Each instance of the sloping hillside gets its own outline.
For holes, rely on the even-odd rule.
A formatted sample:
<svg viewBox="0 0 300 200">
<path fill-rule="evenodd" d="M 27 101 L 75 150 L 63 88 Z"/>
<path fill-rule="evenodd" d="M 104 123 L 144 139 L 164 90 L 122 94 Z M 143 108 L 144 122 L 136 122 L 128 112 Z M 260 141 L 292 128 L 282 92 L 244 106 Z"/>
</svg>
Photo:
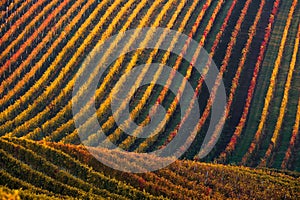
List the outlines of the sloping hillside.
<svg viewBox="0 0 300 200">
<path fill-rule="evenodd" d="M 300 89 L 300 11 L 299 0 L 116 0 L 0 0 L 0 199 L 206 199 L 300 199 Z M 131 152 L 130 163 L 141 169 L 135 162 L 147 162 L 148 155 L 140 156 L 136 155 L 163 149 L 173 142 L 183 128 L 187 141 L 192 143 L 179 160 L 167 167 L 154 172 L 134 174 L 114 170 L 98 162 L 82 144 L 88 145 L 100 156 L 108 162 L 126 167 L 127 160 L 118 158 L 124 154 L 115 147 Z M 130 99 L 113 110 L 112 104 L 115 88 L 130 94 Z M 149 137 L 142 137 L 141 127 L 145 127 L 153 122 L 160 113 L 162 106 L 166 111 Z M 98 47 L 103 54 L 97 61 L 101 64 L 108 64 L 105 69 L 95 66 L 89 71 L 89 63 Z M 146 27 L 175 31 L 187 37 L 173 36 L 166 31 L 156 35 L 148 29 L 144 38 L 141 30 Z M 126 87 L 124 76 L 143 65 L 130 87 Z M 129 114 L 119 127 L 116 119 L 128 109 Z M 212 62 L 216 64 L 215 76 L 210 89 L 207 79 L 214 70 Z M 85 95 L 92 83 L 96 83 L 93 96 Z M 186 99 L 185 90 L 190 85 L 193 91 L 190 99 Z M 205 151 L 200 147 L 206 142 L 209 153 L 203 157 L 198 156 Z M 87 80 L 77 87 L 76 80 L 87 75 Z M 73 109 L 81 101 L 86 103 L 77 113 Z M 124 130 L 131 122 L 138 125 L 128 132 Z M 205 61 L 202 71 L 197 71 L 196 63 Z M 203 59 L 204 48 L 213 61 Z M 106 63 L 120 51 L 124 53 L 111 62 Z M 90 113 L 89 107 L 95 108 L 92 115 L 85 118 L 86 113 Z M 183 44 L 177 53 L 172 52 L 179 43 Z M 172 71 L 165 73 L 162 66 L 169 66 Z M 130 30 L 132 34 L 128 38 L 121 34 Z M 172 146 L 181 150 L 185 144 L 176 144 Z M 213 110 L 217 110 L 221 113 L 215 119 Z M 211 137 L 206 140 L 207 130 L 211 130 Z M 140 86 L 143 81 L 150 79 L 150 83 Z M 106 47 L 100 45 L 113 38 Z M 224 99 L 218 95 L 224 88 Z M 139 47 L 129 52 L 131 45 Z M 143 48 L 155 40 L 150 48 Z M 194 111 L 201 115 L 194 119 Z M 153 63 L 159 63 L 158 68 L 153 68 Z M 224 105 L 213 109 L 222 101 Z M 192 118 L 196 123 L 189 126 Z M 180 74 L 182 81 L 175 79 Z M 96 76 L 102 70 L 102 77 Z M 99 136 L 100 128 L 104 133 Z M 160 50 L 162 43 L 166 47 Z"/>
<path fill-rule="evenodd" d="M 226 107 L 217 120 L 212 134 L 220 136 L 219 140 L 211 139 L 210 144 L 218 143 L 204 161 L 217 161 L 223 163 L 238 163 L 249 166 L 265 166 L 279 168 L 286 168 L 299 171 L 300 163 L 298 159 L 299 139 L 299 39 L 299 4 L 297 0 L 282 1 L 250 0 L 187 1 L 173 0 L 148 1 L 70 0 L 31 0 L 5 1 L 1 2 L 0 52 L 0 135 L 4 136 L 78 144 L 80 143 L 72 112 L 72 90 L 75 83 L 76 72 L 81 68 L 84 60 L 90 51 L 98 44 L 106 40 L 112 35 L 135 28 L 148 27 L 163 27 L 184 33 L 205 48 L 219 69 L 219 80 L 214 83 L 216 90 L 220 85 L 220 80 L 224 81 L 227 97 Z M 167 112 L 165 125 L 155 137 L 143 139 L 129 135 L 116 125 L 110 106 L 111 100 L 111 90 L 123 74 L 129 71 L 139 64 L 148 63 L 159 63 L 167 65 L 180 72 L 191 84 L 198 99 L 202 116 L 193 130 L 197 135 L 191 147 L 184 157 L 190 159 L 196 158 L 210 122 L 212 105 L 215 100 L 213 94 L 209 97 L 204 78 L 209 72 L 209 64 L 201 73 L 202 77 L 181 57 L 169 52 L 152 49 L 144 49 L 125 54 L 112 63 L 101 79 L 96 94 L 95 106 L 100 125 L 110 141 L 124 149 L 131 151 L 146 152 L 161 148 L 169 143 L 186 121 L 179 116 L 179 100 L 166 88 L 175 78 L 170 73 L 164 89 L 160 86 L 155 86 L 156 80 L 162 75 L 160 70 L 153 77 L 153 83 L 139 88 L 130 103 L 131 117 L 140 125 L 149 123 L 149 107 L 155 104 L 162 104 Z M 151 68 L 145 67 L 142 73 L 137 77 L 136 84 L 146 77 Z M 96 130 L 88 120 L 82 124 L 82 130 Z M 107 55 L 102 58 L 103 63 L 114 51 L 114 44 L 107 48 Z M 194 107 L 191 102 L 190 110 L 185 113 L 184 118 L 189 118 Z M 173 38 L 167 51 L 171 51 L 178 38 Z M 139 33 L 137 30 L 128 41 L 129 46 Z M 162 42 L 168 38 L 162 34 L 158 37 Z M 199 49 L 194 52 L 193 58 L 198 59 Z M 181 53 L 191 44 L 188 40 Z M 118 108 L 118 113 L 124 112 L 124 106 Z M 178 83 L 181 89 L 185 87 L 185 83 Z M 134 130 L 132 134 L 138 136 L 138 130 Z M 106 145 L 106 141 L 102 139 L 99 143 Z M 150 36 L 142 42 L 149 42 Z M 77 117 L 82 117 L 83 110 Z M 93 79 L 93 72 L 89 79 Z"/>
<path fill-rule="evenodd" d="M 71 198 L 98 199 L 102 198 L 121 199 L 212 199 L 247 199 L 251 198 L 258 199 L 297 199 L 300 195 L 300 189 L 299 174 L 287 174 L 266 170 L 255 170 L 243 167 L 226 166 L 214 164 L 208 164 L 190 161 L 178 161 L 166 168 L 155 172 L 139 174 L 125 173 L 106 167 L 100 163 L 82 146 L 66 145 L 59 143 L 53 143 L 35 142 L 28 140 L 13 138 L 0 139 L 1 169 L 1 185 L 4 185 L 3 191 L 14 194 L 13 189 L 19 189 L 18 194 L 22 197 L 30 196 L 35 197 L 42 197 L 41 195 L 59 198 Z M 108 151 L 102 151 L 104 157 L 110 157 L 111 153 Z"/>
</svg>

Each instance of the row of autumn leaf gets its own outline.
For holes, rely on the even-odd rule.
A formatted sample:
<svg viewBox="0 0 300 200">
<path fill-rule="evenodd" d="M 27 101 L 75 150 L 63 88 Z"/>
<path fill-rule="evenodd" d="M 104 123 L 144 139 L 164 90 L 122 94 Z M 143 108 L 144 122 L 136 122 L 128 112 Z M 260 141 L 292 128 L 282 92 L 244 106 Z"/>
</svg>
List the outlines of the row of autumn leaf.
<svg viewBox="0 0 300 200">
<path fill-rule="evenodd" d="M 1 117 L 2 128 L 5 133 L 7 130 L 11 130 L 13 122 L 16 125 L 30 126 L 29 123 L 22 124 L 33 116 L 30 115 L 30 113 L 39 106 L 45 104 L 45 99 L 50 99 L 51 92 L 53 92 L 53 88 L 57 89 L 63 87 L 64 80 L 73 69 L 78 60 L 78 56 L 84 52 L 86 46 L 90 43 L 92 39 L 98 32 L 106 21 L 108 16 L 110 16 L 120 3 L 120 1 L 117 1 L 112 4 L 101 19 L 99 23 L 94 27 L 89 36 L 85 39 L 81 45 L 76 51 L 75 56 L 72 57 L 66 65 L 61 71 L 56 79 L 47 87 L 45 91 L 39 91 L 41 87 L 48 82 L 51 77 L 51 74 L 57 72 L 57 67 L 62 65 L 61 64 L 66 54 L 71 51 L 75 44 L 80 41 L 85 32 L 99 13 L 103 8 L 109 1 L 107 0 L 100 3 L 89 16 L 86 20 L 79 28 L 73 36 L 63 48 L 59 53 L 55 59 L 43 74 L 41 78 L 37 80 L 35 84 L 23 95 L 12 105 L 7 107 L 5 110 L 0 113 Z M 74 81 L 71 81 L 63 90 L 60 94 L 52 103 L 59 103 L 61 99 L 65 97 L 65 94 L 69 91 Z M 69 30 L 77 24 L 85 10 L 81 10 L 75 18 L 73 18 L 69 26 L 66 27 L 65 31 Z M 33 104 L 28 106 L 28 108 L 22 111 L 22 107 L 26 108 L 32 98 L 32 94 L 39 94 L 39 92 L 43 92 L 43 94 L 39 95 Z M 65 33 L 66 32 L 62 31 L 57 41 L 54 45 L 49 48 L 49 53 L 55 49 L 55 45 L 63 38 L 65 37 Z M 37 122 L 43 120 L 42 115 L 50 111 L 48 106 L 44 111 L 35 117 Z M 45 56 L 35 65 L 42 65 L 45 61 Z M 84 8 L 86 9 L 92 5 L 88 3 Z M 14 119 L 16 113 L 21 113 Z M 6 122 L 5 125 L 2 123 Z M 32 67 L 35 69 L 37 67 Z"/>
<path fill-rule="evenodd" d="M 21 182 L 21 187 L 28 188 L 27 182 L 39 188 L 43 188 L 44 191 L 36 191 L 39 192 L 50 192 L 50 194 L 58 194 L 76 197 L 84 196 L 86 192 L 89 195 L 115 198 L 120 199 L 135 199 L 139 198 L 146 199 L 157 196 L 164 196 L 169 198 L 200 197 L 204 197 L 208 187 L 191 182 L 186 186 L 187 179 L 175 174 L 170 170 L 165 169 L 159 174 L 150 173 L 142 174 L 122 173 L 103 166 L 98 162 L 85 150 L 77 146 L 60 145 L 56 146 L 53 143 L 49 146 L 41 143 L 37 143 L 27 140 L 14 139 L 9 139 L 0 140 L 1 150 L 1 158 L 6 161 L 1 172 L 1 184 L 9 183 L 8 187 L 13 187 L 15 182 Z M 24 172 L 23 176 L 18 175 L 14 168 L 8 167 L 12 164 L 19 166 L 20 170 Z M 25 178 L 29 174 L 35 175 L 31 179 Z M 169 178 L 176 180 L 177 184 L 173 183 Z M 14 179 L 9 176 L 16 176 L 19 180 Z M 92 164 L 92 167 L 86 164 Z M 52 144 L 55 148 L 51 148 Z M 102 152 L 105 154 L 110 152 Z M 5 182 L 8 179 L 12 180 Z M 32 167 L 25 167 L 27 165 Z"/>
<path fill-rule="evenodd" d="M 59 115 L 58 115 L 49 122 L 48 120 L 45 124 L 48 125 L 55 121 L 55 120 L 60 118 L 65 115 L 66 111 L 70 111 L 70 106 L 69 103 L 66 107 L 59 112 Z M 30 121 L 34 122 L 41 121 L 41 117 L 43 113 L 44 117 L 46 112 L 47 114 L 49 111 L 48 107 L 47 109 L 42 112 L 37 116 L 33 119 Z M 33 138 L 36 134 L 40 133 L 39 128 L 36 128 L 34 132 L 30 132 L 32 133 L 32 135 L 28 135 L 28 137 L 31 137 L 33 134 Z M 15 131 L 15 134 L 19 134 L 19 136 L 21 136 L 25 134 L 21 132 L 22 128 L 23 127 L 19 127 L 19 129 Z M 34 123 L 25 122 L 22 126 L 24 127 L 28 126 L 35 127 Z M 10 121 L 7 125 L 12 124 L 12 121 Z M 68 126 L 71 123 L 67 123 Z M 152 11 L 155 9 L 151 9 Z M 142 20 L 145 21 L 147 20 Z M 129 5 L 128 3 L 127 5 Z M 57 100 L 56 102 L 58 102 Z M 14 135 L 13 133 L 12 135 Z M 156 5 L 157 7 L 157 4 Z"/>
<path fill-rule="evenodd" d="M 151 84 L 146 90 L 140 101 L 139 101 L 131 114 L 132 119 L 134 119 L 143 107 L 150 96 L 153 88 L 153 84 Z M 211 1 L 207 1 L 204 5 L 190 31 L 189 36 L 192 37 L 195 33 L 200 23 L 203 18 L 205 12 L 210 5 Z M 170 74 L 166 82 L 166 84 L 156 101 L 157 104 L 159 104 L 163 101 L 166 94 L 166 90 L 170 85 L 175 74 Z M 142 151 L 150 145 L 156 140 L 156 137 L 152 137 L 147 139 L 138 147 L 138 151 Z M 177 105 L 176 101 L 175 106 L 172 102 L 166 113 L 166 121 L 168 122 L 175 110 Z M 134 137 L 129 137 L 124 141 L 122 142 L 121 146 L 127 149 L 134 143 L 135 139 Z M 182 57 L 178 57 L 173 67 L 173 71 L 177 71 L 181 62 Z M 183 29 L 187 22 L 190 16 L 185 14 L 185 19 L 181 23 L 180 29 Z M 171 53 L 167 52 L 164 56 L 161 63 L 165 64 Z M 118 128 L 111 136 L 115 138 L 111 141 L 116 141 L 114 133 L 117 133 L 117 139 L 122 131 Z M 155 83 L 161 72 L 161 70 L 155 73 L 153 80 Z M 137 137 L 140 133 L 140 129 L 133 130 L 133 135 Z M 184 54 L 183 52 L 187 47 L 190 41 L 190 37 L 186 42 L 181 53 Z M 173 48 L 173 47 L 176 42 L 177 38 L 174 37 L 170 46 L 169 49 Z M 159 124 L 155 131 L 160 131 L 165 124 Z M 152 115 L 155 115 L 157 110 L 152 110 Z M 194 6 L 190 8 L 190 14 L 192 11 Z M 147 123 L 148 117 L 147 119 L 141 123 Z M 151 63 L 151 60 L 149 60 L 145 63 Z"/>
<path fill-rule="evenodd" d="M 211 28 L 213 24 L 214 19 L 220 9 L 223 2 L 221 0 L 216 7 L 210 20 L 204 32 L 205 33 L 207 33 L 203 36 L 199 45 L 198 51 L 199 52 L 195 53 L 194 59 L 197 58 L 198 53 L 199 55 L 200 48 L 204 43 L 206 36 Z M 138 147 L 136 151 L 142 151 L 155 141 L 156 137 L 152 137 L 147 139 Z M 167 112 L 167 120 L 171 117 L 175 110 L 178 103 L 178 99 L 176 97 L 171 104 Z M 133 138 L 128 137 L 125 141 L 121 143 L 122 148 L 127 148 L 133 143 L 135 139 Z M 243 13 L 241 19 L 238 24 L 237 29 L 239 30 L 244 17 L 245 17 L 246 13 L 247 10 L 251 2 L 250 0 L 245 7 L 242 13 Z M 166 90 L 162 90 L 161 94 L 160 95 L 157 100 L 157 103 L 161 103 L 165 96 L 166 92 Z M 119 138 L 120 132 L 120 130 L 117 134 L 117 136 L 113 134 L 110 135 L 109 139 L 115 141 Z M 214 44 L 214 47 L 217 46 L 219 41 L 222 34 L 222 28 L 218 35 L 217 39 Z M 234 7 L 236 3 L 236 1 L 234 1 L 231 7 L 230 12 L 228 12 L 227 16 L 230 16 Z M 204 12 L 209 6 L 210 2 L 210 1 L 208 1 L 203 7 Z M 180 61 L 180 57 L 175 63 L 175 69 L 177 69 L 179 64 L 181 60 Z M 167 83 L 171 83 L 169 82 L 173 79 L 172 74 L 168 79 Z M 91 136 L 90 140 L 97 141 L 97 138 Z M 178 93 L 179 94 L 181 94 L 180 90 L 184 87 L 185 83 L 182 83 L 181 88 Z M 235 36 L 232 38 L 236 38 L 238 32 L 236 32 Z M 190 73 L 187 73 L 187 80 L 189 77 Z M 177 126 L 175 131 L 177 131 L 180 126 Z M 197 24 L 201 23 L 196 21 L 195 25 L 199 25 Z M 191 64 L 189 69 L 187 70 L 191 70 L 192 66 L 192 64 Z M 225 28 L 226 26 L 227 21 L 223 24 L 225 24 L 226 25 L 222 27 Z M 192 106 L 192 104 L 189 109 L 189 111 L 191 110 Z M 111 118 L 111 127 L 113 122 Z M 231 46 L 233 46 L 234 42 L 232 42 Z M 190 115 L 188 111 L 186 115 Z M 160 125 L 157 129 L 161 129 Z M 201 86 L 197 88 L 199 92 L 199 89 Z M 202 85 L 203 80 L 202 78 L 202 82 L 200 84 Z M 200 17 L 202 18 L 201 14 L 200 12 Z M 227 17 L 228 21 L 229 17 Z M 198 94 L 196 91 L 196 95 Z M 128 146 L 128 142 L 130 142 L 129 144 Z M 209 65 L 208 63 L 207 68 Z M 136 131 L 135 134 L 133 135 L 136 135 Z M 167 140 L 170 140 L 170 136 L 169 139 Z M 214 53 L 213 51 L 212 54 Z M 145 97 L 144 95 L 143 98 Z M 155 114 L 155 109 L 154 112 Z M 172 138 L 172 133 L 171 136 Z"/>
<path fill-rule="evenodd" d="M 240 199 L 257 198 L 269 199 L 273 198 L 280 199 L 286 198 L 293 199 L 299 195 L 299 179 L 282 174 L 259 170 L 252 170 L 247 168 L 207 164 L 191 161 L 178 161 L 166 168 L 153 172 L 140 174 L 126 173 L 114 170 L 101 164 L 81 146 L 71 145 L 66 145 L 59 143 L 46 143 L 14 138 L 0 139 L 0 151 L 2 163 L 2 170 L 0 170 L 0 185 L 6 184 L 6 188 L 17 189 L 21 187 L 25 190 L 38 194 L 43 194 L 60 198 L 83 198 L 88 196 L 96 198 L 139 199 L 163 199 L 167 198 L 174 199 L 186 199 L 193 198 L 202 199 L 206 198 L 221 199 L 228 197 Z M 112 155 L 109 151 L 98 152 L 108 158 Z M 135 159 L 133 156 L 131 160 Z"/>
<path fill-rule="evenodd" d="M 258 142 L 261 138 L 264 126 L 267 119 L 269 107 L 271 101 L 273 97 L 274 92 L 274 88 L 276 84 L 277 75 L 279 70 L 279 68 L 282 62 L 282 59 L 288 34 L 288 31 L 292 21 L 294 12 L 296 8 L 298 0 L 294 0 L 289 11 L 289 12 L 286 24 L 284 29 L 283 34 L 280 45 L 277 58 L 275 62 L 274 69 L 273 68 L 272 74 L 270 78 L 270 84 L 265 98 L 264 105 L 260 120 L 259 125 L 255 134 L 255 136 L 247 152 L 242 159 L 242 163 L 245 164 L 255 149 Z M 278 136 L 280 131 L 275 129 L 275 130 L 271 139 L 271 142 L 263 160 L 262 161 L 261 165 L 265 165 L 266 163 L 266 159 L 270 156 L 273 149 L 276 145 Z M 278 130 L 281 126 L 276 126 Z M 283 114 L 281 111 L 281 115 Z"/>
<path fill-rule="evenodd" d="M 60 116 L 64 116 L 66 112 L 67 113 L 71 112 L 71 101 L 69 101 L 67 105 L 62 109 L 61 109 L 56 117 L 46 122 L 47 124 L 44 125 L 48 126 L 56 123 L 56 121 Z M 145 5 L 146 1 L 143 1 L 139 3 L 139 4 L 133 12 L 129 19 L 122 28 L 121 30 L 124 31 L 128 28 L 135 18 L 137 14 L 144 5 Z M 146 17 L 141 20 L 140 25 L 141 27 L 145 26 L 148 22 L 150 20 L 148 20 L 151 15 L 154 12 L 155 8 L 161 3 L 158 1 L 153 4 L 147 12 Z M 116 24 L 117 23 L 112 23 L 106 31 L 106 32 L 102 34 L 104 39 L 110 35 L 113 28 Z M 121 9 L 121 13 L 118 17 L 119 17 L 123 16 L 121 14 L 124 13 L 132 3 L 132 1 L 128 1 L 125 5 L 126 6 Z M 61 128 L 66 129 L 64 128 L 68 128 L 72 122 L 72 119 L 67 119 L 71 121 L 69 121 L 64 124 Z M 100 96 L 99 95 L 102 90 L 103 93 L 105 86 L 104 84 L 104 87 L 101 86 L 96 92 L 97 95 Z M 120 65 L 119 61 L 117 59 L 116 65 Z M 82 90 L 78 95 L 76 98 L 82 94 Z M 54 136 L 55 138 L 55 133 L 52 135 L 48 137 L 50 137 Z M 115 19 L 114 22 L 118 22 L 118 19 Z M 32 135 L 29 135 L 25 137 L 32 137 Z M 171 3 L 170 4 L 169 2 L 168 7 L 170 7 Z M 119 59 L 125 59 L 121 57 L 120 57 Z M 32 132 L 33 136 L 34 135 L 36 134 Z M 106 57 L 109 55 L 105 55 Z M 72 84 L 74 83 L 73 81 Z"/>
<path fill-rule="evenodd" d="M 173 2 L 170 1 L 164 5 L 161 11 L 151 26 L 152 27 L 158 27 L 162 22 L 163 17 L 166 15 L 171 6 Z M 186 2 L 181 2 L 177 7 L 174 13 L 166 26 L 170 29 L 172 27 L 181 10 L 184 6 Z M 136 51 L 131 58 L 130 62 L 125 68 L 124 73 L 128 72 L 133 69 L 137 62 L 140 55 L 140 51 Z M 106 98 L 99 108 L 97 112 L 100 117 L 104 115 L 107 111 L 110 106 L 111 102 L 111 98 Z M 122 62 L 117 61 L 108 74 L 105 78 L 103 82 L 106 83 L 112 79 L 113 74 L 120 70 Z M 111 115 L 106 122 L 101 126 L 104 132 L 112 127 L 114 123 L 114 119 Z M 143 79 L 150 66 L 146 64 L 143 68 L 141 74 L 136 78 L 135 84 L 139 84 Z M 134 42 L 139 34 L 140 30 L 136 30 L 132 36 L 125 47 L 124 46 L 123 53 Z M 151 52 L 149 57 L 146 63 L 151 63 L 155 54 L 159 50 L 156 49 Z M 151 31 L 149 31 L 148 36 L 140 43 L 146 44 L 152 39 Z M 105 92 L 105 85 L 101 84 L 99 90 L 95 93 L 101 97 L 104 93 L 98 93 L 98 91 Z M 126 105 L 123 101 L 119 108 L 114 114 L 119 115 L 119 112 L 123 110 Z M 143 27 L 143 23 L 145 23 L 148 19 L 143 18 L 140 23 L 140 27 Z M 162 42 L 164 37 L 166 36 L 166 32 L 165 34 L 161 35 L 158 42 Z M 82 126 L 87 127 L 91 127 L 88 119 L 88 121 Z M 97 135 L 91 135 L 88 139 L 89 140 L 93 139 L 95 142 L 95 136 L 97 137 Z M 159 43 L 155 45 L 159 48 Z M 86 139 L 86 138 L 81 136 L 81 139 Z M 115 65 L 119 66 L 116 70 Z M 115 45 L 111 45 L 113 49 Z M 111 54 L 109 50 L 108 56 Z M 119 86 L 123 84 L 120 82 Z M 124 59 L 124 56 L 121 57 Z M 130 89 L 133 90 L 133 88 Z M 130 91 L 133 92 L 135 91 Z"/>
<path fill-rule="evenodd" d="M 279 6 L 279 0 L 278 0 L 274 2 L 273 10 L 269 18 L 269 22 L 267 28 L 266 27 L 264 38 L 262 43 L 260 47 L 260 52 L 256 62 L 254 71 L 252 77 L 251 83 L 248 90 L 248 94 L 247 97 L 242 116 L 238 125 L 236 128 L 234 133 L 224 152 L 220 153 L 219 161 L 223 161 L 222 162 L 226 161 L 228 154 L 229 154 L 235 150 L 236 145 L 245 125 L 248 116 L 249 110 L 253 96 L 257 81 L 258 76 L 260 69 L 260 67 L 262 63 L 266 49 L 271 33 L 273 24 L 274 24 L 276 14 L 277 14 Z M 238 83 L 233 83 L 236 84 Z"/>
<path fill-rule="evenodd" d="M 39 71 L 45 63 L 62 42 L 64 42 L 69 34 L 71 34 L 72 29 L 76 28 L 80 20 L 84 15 L 88 8 L 96 2 L 90 1 L 83 5 L 84 1 L 76 1 L 61 18 L 57 22 L 54 26 L 49 26 L 49 22 L 54 19 L 56 19 L 56 15 L 61 12 L 62 7 L 59 7 L 52 12 L 52 13 L 48 15 L 46 23 L 42 23 L 33 34 L 26 30 L 36 30 L 31 27 L 34 27 L 37 21 L 41 20 L 42 16 L 43 16 L 55 5 L 55 1 L 52 1 L 51 4 L 47 5 L 40 14 L 36 16 L 14 40 L 5 49 L 1 54 L 1 59 L 5 56 L 9 58 L 8 62 L 9 61 L 11 65 L 15 63 L 20 58 L 20 54 L 24 53 L 25 49 L 27 49 L 29 45 L 31 46 L 32 40 L 37 38 L 33 37 L 28 38 L 23 44 L 19 44 L 25 36 L 30 34 L 35 35 L 41 33 L 41 32 L 45 34 L 45 37 L 35 46 L 27 57 L 23 60 L 21 64 L 16 67 L 11 74 L 2 81 L 0 87 L 0 92 L 3 96 L 0 101 L 1 106 L 6 106 L 11 98 L 15 97 L 20 91 Z M 43 48 L 48 44 L 53 42 L 53 43 L 39 61 L 32 66 L 32 61 Z M 21 45 L 21 49 L 17 53 L 12 56 L 8 56 L 12 48 L 17 44 Z M 78 13 L 71 22 L 66 25 L 67 20 L 75 14 L 73 13 Z M 6 94 L 4 89 L 8 87 L 12 88 Z M 27 22 L 25 21 L 26 17 L 24 17 L 23 23 Z M 59 37 L 58 35 L 58 31 L 61 30 Z M 5 65 L 0 67 L 4 70 Z M 28 72 L 24 74 L 24 71 L 28 71 Z M 19 18 L 23 20 L 23 17 Z M 19 81 L 16 83 L 17 79 Z"/>
</svg>

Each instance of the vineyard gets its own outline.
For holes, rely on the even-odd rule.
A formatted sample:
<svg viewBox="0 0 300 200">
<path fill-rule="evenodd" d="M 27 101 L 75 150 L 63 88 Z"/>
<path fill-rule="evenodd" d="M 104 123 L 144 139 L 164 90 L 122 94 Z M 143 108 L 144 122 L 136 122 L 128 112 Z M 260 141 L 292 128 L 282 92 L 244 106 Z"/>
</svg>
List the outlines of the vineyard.
<svg viewBox="0 0 300 200">
<path fill-rule="evenodd" d="M 2 190 L 7 193 L 13 195 L 18 195 L 22 198 L 34 198 L 69 199 L 76 197 L 96 199 L 193 199 L 208 199 L 211 197 L 218 199 L 225 199 L 229 197 L 240 199 L 246 199 L 250 196 L 254 198 L 259 198 L 263 196 L 266 199 L 274 198 L 279 199 L 285 198 L 290 199 L 299 195 L 299 174 L 285 174 L 274 171 L 260 170 L 252 170 L 248 168 L 207 164 L 191 161 L 179 161 L 165 168 L 158 171 L 141 174 L 135 174 L 116 171 L 101 164 L 83 148 L 75 145 L 41 142 L 36 142 L 29 140 L 12 138 L 14 139 L 1 139 L 0 143 L 1 165 L 1 184 L 7 185 Z M 103 151 L 103 156 L 111 156 L 109 151 Z M 21 187 L 23 190 L 13 190 Z"/>
<path fill-rule="evenodd" d="M 0 174 L 0 198 L 59 199 L 70 199 L 78 197 L 86 199 L 221 199 L 297 199 L 300 195 L 299 173 L 300 169 L 300 54 L 299 50 L 300 36 L 300 3 L 296 0 L 201 0 L 197 1 L 177 0 L 158 0 L 154 1 L 118 0 L 0 0 Z M 87 68 L 85 61 L 93 49 L 114 35 L 135 29 L 124 47 L 124 51 L 137 42 L 136 37 L 141 34 L 140 29 L 146 27 L 161 27 L 177 31 L 188 36 L 179 56 L 171 52 L 179 41 L 179 37 L 171 38 L 166 51 L 158 48 L 168 38 L 168 34 L 157 35 L 158 41 L 154 48 L 140 48 L 122 55 L 110 64 L 98 82 L 94 102 L 98 122 L 106 137 L 101 139 L 96 134 L 98 130 L 90 118 L 80 124 L 80 131 L 94 134 L 79 135 L 74 118 L 81 119 L 89 110 L 87 105 L 74 115 L 72 108 L 73 103 L 81 100 L 90 83 L 96 76 L 96 69 L 90 74 L 89 79 L 73 97 L 73 91 L 78 73 Z M 100 144 L 108 149 L 94 148 L 101 155 L 121 163 L 113 154 L 113 144 L 127 151 L 135 153 L 144 153 L 162 149 L 171 142 L 192 115 L 196 98 L 199 105 L 200 116 L 195 127 L 185 130 L 188 134 L 195 134 L 195 138 L 186 152 L 174 164 L 154 172 L 133 174 L 113 170 L 97 161 L 82 145 L 82 141 L 95 148 Z M 128 135 L 116 122 L 113 115 L 119 115 L 127 110 L 125 103 L 121 104 L 114 114 L 111 108 L 113 88 L 122 85 L 118 81 L 137 66 L 144 64 L 142 71 L 136 78 L 135 85 L 139 84 L 151 74 L 151 63 L 169 66 L 183 76 L 185 81 L 177 82 L 174 73 L 164 74 L 161 66 L 154 74 L 150 84 L 139 87 L 135 92 L 130 87 L 128 92 L 134 93 L 129 102 L 130 118 L 123 123 L 126 127 L 131 119 L 141 126 L 146 126 L 159 111 L 154 105 L 162 105 L 167 113 L 154 131 L 158 133 L 146 138 L 139 137 L 142 129 L 136 128 Z M 201 146 L 212 121 L 212 106 L 219 101 L 216 94 L 223 82 L 227 98 L 221 115 L 213 125 L 213 136 L 207 144 L 212 150 L 202 159 L 197 156 L 204 153 Z M 208 62 L 200 73 L 193 67 L 203 51 L 203 47 L 219 69 L 211 92 L 205 81 L 211 70 Z M 189 81 L 195 93 L 186 112 L 181 114 L 180 100 Z M 114 55 L 116 44 L 122 40 L 118 35 L 106 50 L 99 62 L 104 63 Z M 196 41 L 198 46 L 191 56 L 193 62 L 188 62 L 184 56 L 192 45 L 191 39 Z M 144 46 L 151 42 L 150 37 L 146 37 L 137 45 Z M 163 76 L 168 76 L 163 86 L 156 83 Z M 174 84 L 178 89 L 177 94 L 168 89 Z"/>
</svg>

